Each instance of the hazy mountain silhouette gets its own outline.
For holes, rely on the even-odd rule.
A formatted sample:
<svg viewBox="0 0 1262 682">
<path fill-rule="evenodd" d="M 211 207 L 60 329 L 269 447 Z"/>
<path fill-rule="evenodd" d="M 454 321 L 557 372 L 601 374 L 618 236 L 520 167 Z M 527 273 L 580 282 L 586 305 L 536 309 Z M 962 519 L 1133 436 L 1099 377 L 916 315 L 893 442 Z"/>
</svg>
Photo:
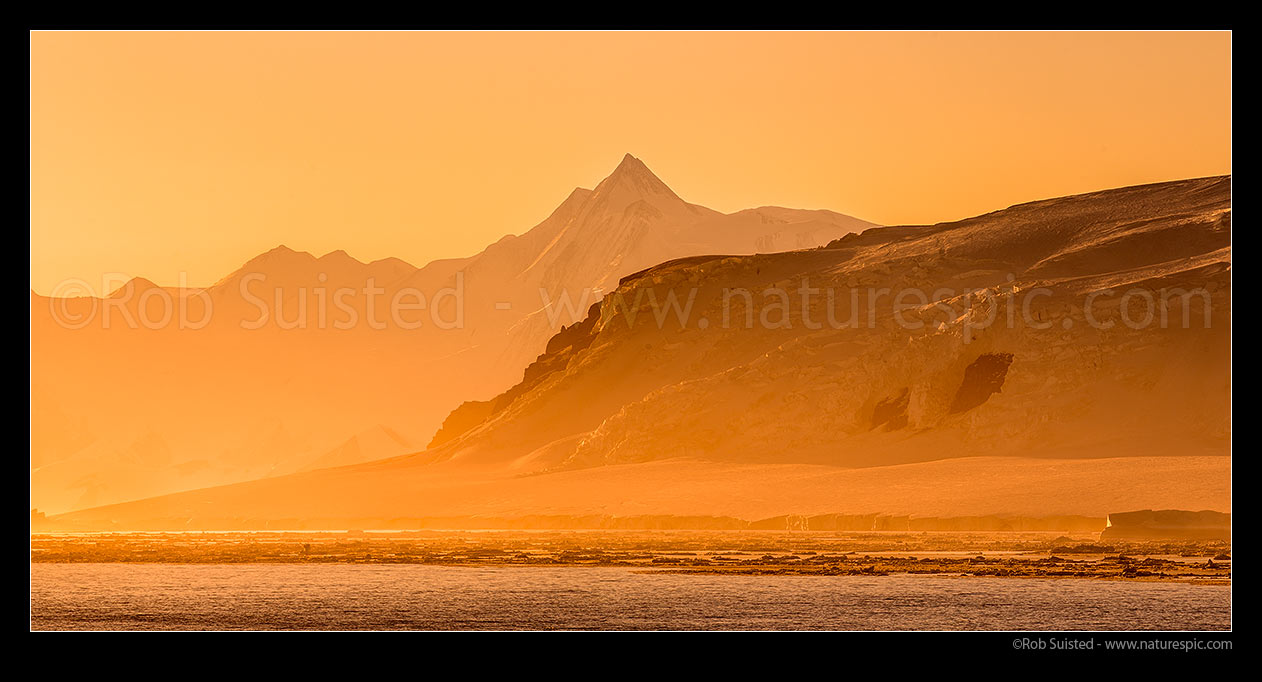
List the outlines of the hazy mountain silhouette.
<svg viewBox="0 0 1262 682">
<path fill-rule="evenodd" d="M 180 290 L 136 278 L 104 298 L 51 299 L 32 293 L 32 505 L 50 512 L 304 470 L 323 462 L 348 463 L 331 454 L 356 437 L 355 461 L 402 454 L 416 448 L 391 438 L 358 438 L 381 427 L 425 444 L 451 409 L 464 401 L 491 397 L 512 385 L 557 329 L 576 320 L 623 276 L 672 258 L 709 253 L 741 254 L 816 247 L 872 224 L 832 212 L 763 207 L 726 215 L 683 201 L 639 160 L 629 155 L 594 190 L 576 189 L 544 221 L 520 235 L 504 237 L 471 257 L 433 261 L 420 269 L 394 257 L 364 264 L 341 250 L 319 256 L 280 246 L 256 257 L 209 287 Z M 130 456 L 131 444 L 157 433 L 171 449 L 169 462 Z M 390 318 L 391 299 L 407 292 L 421 292 L 425 307 L 409 294 L 397 319 Z M 87 320 L 81 328 L 66 328 L 64 320 Z M 463 292 L 464 309 L 457 310 L 455 291 Z"/>
<path fill-rule="evenodd" d="M 1230 178 L 1224 176 L 1124 188 L 1024 204 L 954 223 L 871 229 L 837 239 L 821 249 L 742 256 L 691 256 L 628 274 L 576 323 L 554 335 L 506 391 L 454 410 L 430 449 L 395 458 L 82 511 L 60 519 L 88 527 L 242 527 L 301 522 L 332 527 L 454 516 L 507 517 L 554 514 L 775 516 L 824 513 L 1101 515 L 1120 508 L 1230 509 L 1230 331 L 1231 259 Z M 677 199 L 629 160 L 594 192 L 571 197 L 538 238 L 544 244 L 587 243 L 589 221 L 647 242 L 656 216 L 697 214 L 701 225 L 716 218 Z M 1145 320 L 1143 291 L 1157 300 L 1173 292 L 1167 321 Z M 659 312 L 672 293 L 694 298 L 685 318 Z M 568 262 L 565 249 L 531 248 L 541 262 Z M 896 310 L 890 300 L 907 291 L 927 294 Z M 586 281 L 603 282 L 602 267 L 584 264 Z M 872 291 L 884 291 L 886 305 L 867 305 Z M 531 278 L 533 261 L 513 271 Z"/>
</svg>

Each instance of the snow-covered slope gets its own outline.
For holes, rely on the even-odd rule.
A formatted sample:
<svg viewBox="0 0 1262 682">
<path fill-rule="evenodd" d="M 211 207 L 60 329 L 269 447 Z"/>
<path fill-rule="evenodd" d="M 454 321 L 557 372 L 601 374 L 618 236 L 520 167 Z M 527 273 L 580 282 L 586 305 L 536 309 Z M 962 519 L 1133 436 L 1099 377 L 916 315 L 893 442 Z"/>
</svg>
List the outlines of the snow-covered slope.
<svg viewBox="0 0 1262 682">
<path fill-rule="evenodd" d="M 104 299 L 31 297 L 32 369 L 32 506 L 51 512 L 297 471 L 340 459 L 328 455 L 356 437 L 382 428 L 408 434 L 433 434 L 449 410 L 467 400 L 488 398 L 511 386 L 559 327 L 574 321 L 622 276 L 672 258 L 707 253 L 740 253 L 815 246 L 871 224 L 832 212 L 769 208 L 726 215 L 682 201 L 638 159 L 629 155 L 593 190 L 575 189 L 547 219 L 519 236 L 507 236 L 468 258 L 438 260 L 419 268 L 394 258 L 364 264 L 341 250 L 320 256 L 280 246 L 254 258 L 210 287 L 176 290 L 136 278 Z M 400 454 L 394 438 L 356 438 L 353 459 L 366 460 Z M 133 444 L 159 438 L 168 457 L 137 457 Z"/>
<path fill-rule="evenodd" d="M 582 319 L 553 336 L 516 385 L 496 397 L 456 409 L 429 450 L 388 460 L 84 511 L 64 519 L 94 527 L 163 527 L 184 522 L 212 527 L 241 527 L 283 519 L 319 518 L 333 523 L 464 515 L 601 514 L 716 514 L 754 519 L 777 514 L 837 513 L 1095 515 L 1119 508 L 1230 508 L 1230 178 L 1206 178 L 1113 190 L 1026 204 L 955 223 L 871 229 L 811 250 L 759 255 L 687 257 L 627 276 Z"/>
</svg>

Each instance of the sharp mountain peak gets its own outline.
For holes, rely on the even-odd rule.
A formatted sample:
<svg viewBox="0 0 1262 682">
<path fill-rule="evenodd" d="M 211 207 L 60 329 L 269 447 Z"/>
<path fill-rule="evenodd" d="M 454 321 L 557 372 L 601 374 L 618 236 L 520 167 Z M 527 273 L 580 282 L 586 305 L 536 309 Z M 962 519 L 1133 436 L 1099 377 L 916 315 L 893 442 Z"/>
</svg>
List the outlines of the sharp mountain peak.
<svg viewBox="0 0 1262 682">
<path fill-rule="evenodd" d="M 665 183 L 652 172 L 644 162 L 628 153 L 624 155 L 621 161 L 614 171 L 597 185 L 594 194 L 611 194 L 616 191 L 624 190 L 647 196 L 654 195 L 665 195 L 676 199 L 680 199 Z"/>
</svg>

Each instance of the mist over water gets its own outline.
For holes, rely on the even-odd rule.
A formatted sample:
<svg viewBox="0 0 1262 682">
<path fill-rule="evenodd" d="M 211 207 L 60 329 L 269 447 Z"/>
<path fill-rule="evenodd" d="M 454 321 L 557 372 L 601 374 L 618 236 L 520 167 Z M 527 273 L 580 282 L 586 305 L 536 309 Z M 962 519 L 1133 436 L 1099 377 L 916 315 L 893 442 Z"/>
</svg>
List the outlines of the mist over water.
<svg viewBox="0 0 1262 682">
<path fill-rule="evenodd" d="M 853 630 L 1230 629 L 1230 586 L 1087 580 L 979 578 L 909 575 L 871 577 L 690 575 L 643 572 L 622 568 L 462 567 L 379 565 L 297 565 L 31 564 L 31 625 L 33 629 L 283 629 L 460 630 L 553 629 L 743 629 L 766 630 L 823 629 Z"/>
</svg>

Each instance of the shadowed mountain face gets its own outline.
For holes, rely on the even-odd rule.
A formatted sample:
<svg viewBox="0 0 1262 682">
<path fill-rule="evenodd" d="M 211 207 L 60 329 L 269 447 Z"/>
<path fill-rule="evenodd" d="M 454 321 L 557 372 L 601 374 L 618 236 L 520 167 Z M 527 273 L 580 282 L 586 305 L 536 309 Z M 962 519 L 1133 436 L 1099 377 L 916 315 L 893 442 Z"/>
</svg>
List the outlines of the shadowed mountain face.
<svg viewBox="0 0 1262 682">
<path fill-rule="evenodd" d="M 955 223 L 870 229 L 812 250 L 742 256 L 699 256 L 674 260 L 631 274 L 548 342 L 507 392 L 453 411 L 428 451 L 397 458 L 88 510 L 60 519 L 84 527 L 282 527 L 296 521 L 344 525 L 439 517 L 509 517 L 536 514 L 713 515 L 755 519 L 784 514 L 1097 515 L 1128 508 L 1230 509 L 1230 178 L 1206 178 L 1105 191 L 1026 204 Z M 657 211 L 692 212 L 662 195 Z M 605 201 L 599 189 L 582 203 Z"/>
<path fill-rule="evenodd" d="M 208 288 L 165 288 L 137 277 L 101 299 L 32 297 L 32 506 L 52 512 L 397 455 L 422 449 L 451 409 L 463 401 L 489 398 L 511 386 L 561 327 L 575 322 L 625 275 L 674 258 L 709 253 L 751 253 L 816 247 L 871 224 L 832 212 L 765 207 L 726 215 L 681 200 L 638 159 L 629 155 L 593 190 L 575 189 L 546 220 L 519 236 L 507 236 L 472 257 L 436 261 L 419 268 L 394 258 L 363 264 L 341 250 L 318 257 L 281 246 L 258 256 Z"/>
</svg>

